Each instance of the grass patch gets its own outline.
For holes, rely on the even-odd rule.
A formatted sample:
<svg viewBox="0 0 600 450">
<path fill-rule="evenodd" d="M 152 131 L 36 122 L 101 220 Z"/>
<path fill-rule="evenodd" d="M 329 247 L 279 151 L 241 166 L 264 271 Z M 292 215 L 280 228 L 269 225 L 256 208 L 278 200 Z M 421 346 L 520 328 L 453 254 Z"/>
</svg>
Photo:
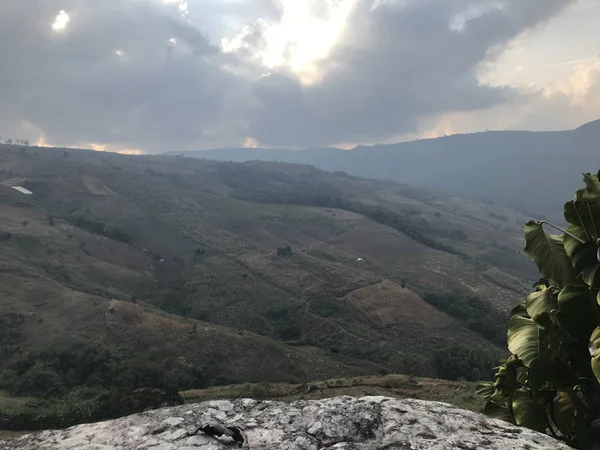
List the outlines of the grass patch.
<svg viewBox="0 0 600 450">
<path fill-rule="evenodd" d="M 302 399 L 320 399 L 343 395 L 358 397 L 370 395 L 385 396 L 397 398 L 409 398 L 448 403 L 464 409 L 480 412 L 483 406 L 483 400 L 475 394 L 476 382 L 454 382 L 443 380 L 413 377 L 393 374 L 393 375 L 350 378 L 339 378 L 303 384 L 276 384 L 265 383 L 232 385 L 199 390 L 182 391 L 180 394 L 186 403 L 195 403 L 220 399 L 251 398 L 265 400 L 276 400 L 286 402 L 291 402 Z"/>
</svg>

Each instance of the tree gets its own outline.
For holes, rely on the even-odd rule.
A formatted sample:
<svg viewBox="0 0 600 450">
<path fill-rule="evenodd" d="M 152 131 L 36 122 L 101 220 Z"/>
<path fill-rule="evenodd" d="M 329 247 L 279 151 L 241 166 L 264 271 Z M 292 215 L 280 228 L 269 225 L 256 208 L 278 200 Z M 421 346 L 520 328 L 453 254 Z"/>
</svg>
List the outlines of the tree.
<svg viewBox="0 0 600 450">
<path fill-rule="evenodd" d="M 527 254 L 537 265 L 544 278 L 534 285 L 535 291 L 511 311 L 507 336 L 509 350 L 513 354 L 497 370 L 495 382 L 481 384 L 477 391 L 487 399 L 484 411 L 490 416 L 550 434 L 581 450 L 600 450 L 600 171 L 598 175 L 584 174 L 585 187 L 576 192 L 575 199 L 564 204 L 565 219 L 570 225 L 564 230 L 547 222 L 530 221 L 524 227 Z M 548 234 L 544 226 L 558 230 L 561 234 Z"/>
<path fill-rule="evenodd" d="M 30 145 L 30 141 L 28 140 L 24 140 L 23 143 L 25 146 L 29 146 Z"/>
<path fill-rule="evenodd" d="M 283 248 L 278 248 L 277 251 L 277 256 L 284 257 L 288 257 L 292 255 L 292 250 L 290 245 L 287 246 Z"/>
<path fill-rule="evenodd" d="M 11 145 L 12 145 L 13 141 L 11 138 L 9 138 L 6 140 L 6 144 Z"/>
</svg>

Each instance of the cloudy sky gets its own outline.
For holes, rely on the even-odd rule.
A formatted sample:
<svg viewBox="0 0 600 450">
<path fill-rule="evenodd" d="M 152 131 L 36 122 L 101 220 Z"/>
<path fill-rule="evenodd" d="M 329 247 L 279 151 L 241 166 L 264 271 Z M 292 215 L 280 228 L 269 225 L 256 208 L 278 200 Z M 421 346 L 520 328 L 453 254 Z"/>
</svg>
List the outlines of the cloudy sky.
<svg viewBox="0 0 600 450">
<path fill-rule="evenodd" d="M 600 0 L 56 0 L 0 1 L 0 135 L 51 145 L 77 146 L 111 150 L 155 152 L 234 146 L 259 146 L 272 147 L 349 146 L 493 129 L 568 129 L 600 117 Z"/>
</svg>

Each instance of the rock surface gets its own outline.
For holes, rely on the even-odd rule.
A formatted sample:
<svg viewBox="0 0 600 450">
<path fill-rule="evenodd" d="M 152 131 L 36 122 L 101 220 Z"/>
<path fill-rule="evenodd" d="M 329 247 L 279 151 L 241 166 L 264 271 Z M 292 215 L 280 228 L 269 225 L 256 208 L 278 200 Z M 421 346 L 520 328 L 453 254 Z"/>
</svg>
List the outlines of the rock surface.
<svg viewBox="0 0 600 450">
<path fill-rule="evenodd" d="M 377 449 L 398 450 L 536 450 L 541 449 L 558 450 L 570 448 L 542 434 L 520 428 L 442 403 L 413 400 L 402 400 L 383 397 L 338 397 L 319 401 L 298 401 L 291 404 L 267 401 L 262 402 L 251 400 L 216 401 L 155 410 L 101 423 L 80 425 L 61 431 L 43 431 L 0 444 L 0 448 L 8 450 L 88 449 L 93 450 L 219 450 L 244 447 L 253 450 L 373 450 Z M 227 427 L 243 430 L 248 444 L 243 444 L 225 435 L 218 438 L 199 430 L 206 425 L 222 430 Z"/>
</svg>

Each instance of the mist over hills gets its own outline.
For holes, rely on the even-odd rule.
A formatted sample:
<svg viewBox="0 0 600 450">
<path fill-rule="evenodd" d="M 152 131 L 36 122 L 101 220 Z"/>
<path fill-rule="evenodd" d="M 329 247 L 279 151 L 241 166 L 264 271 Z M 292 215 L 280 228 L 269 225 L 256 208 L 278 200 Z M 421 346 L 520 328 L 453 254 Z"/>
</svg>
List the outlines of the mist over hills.
<svg viewBox="0 0 600 450">
<path fill-rule="evenodd" d="M 496 131 L 457 135 L 384 145 L 360 146 L 350 150 L 331 148 L 315 148 L 303 150 L 248 148 L 230 148 L 182 153 L 187 156 L 233 161 L 263 160 L 310 164 L 325 170 L 346 172 L 351 175 L 379 179 L 385 179 L 441 191 L 451 195 L 512 207 L 539 217 L 545 216 L 554 220 L 562 220 L 562 214 L 555 205 L 567 200 L 580 184 L 580 174 L 600 165 L 600 119 L 586 124 L 574 130 L 550 132 Z"/>
</svg>

